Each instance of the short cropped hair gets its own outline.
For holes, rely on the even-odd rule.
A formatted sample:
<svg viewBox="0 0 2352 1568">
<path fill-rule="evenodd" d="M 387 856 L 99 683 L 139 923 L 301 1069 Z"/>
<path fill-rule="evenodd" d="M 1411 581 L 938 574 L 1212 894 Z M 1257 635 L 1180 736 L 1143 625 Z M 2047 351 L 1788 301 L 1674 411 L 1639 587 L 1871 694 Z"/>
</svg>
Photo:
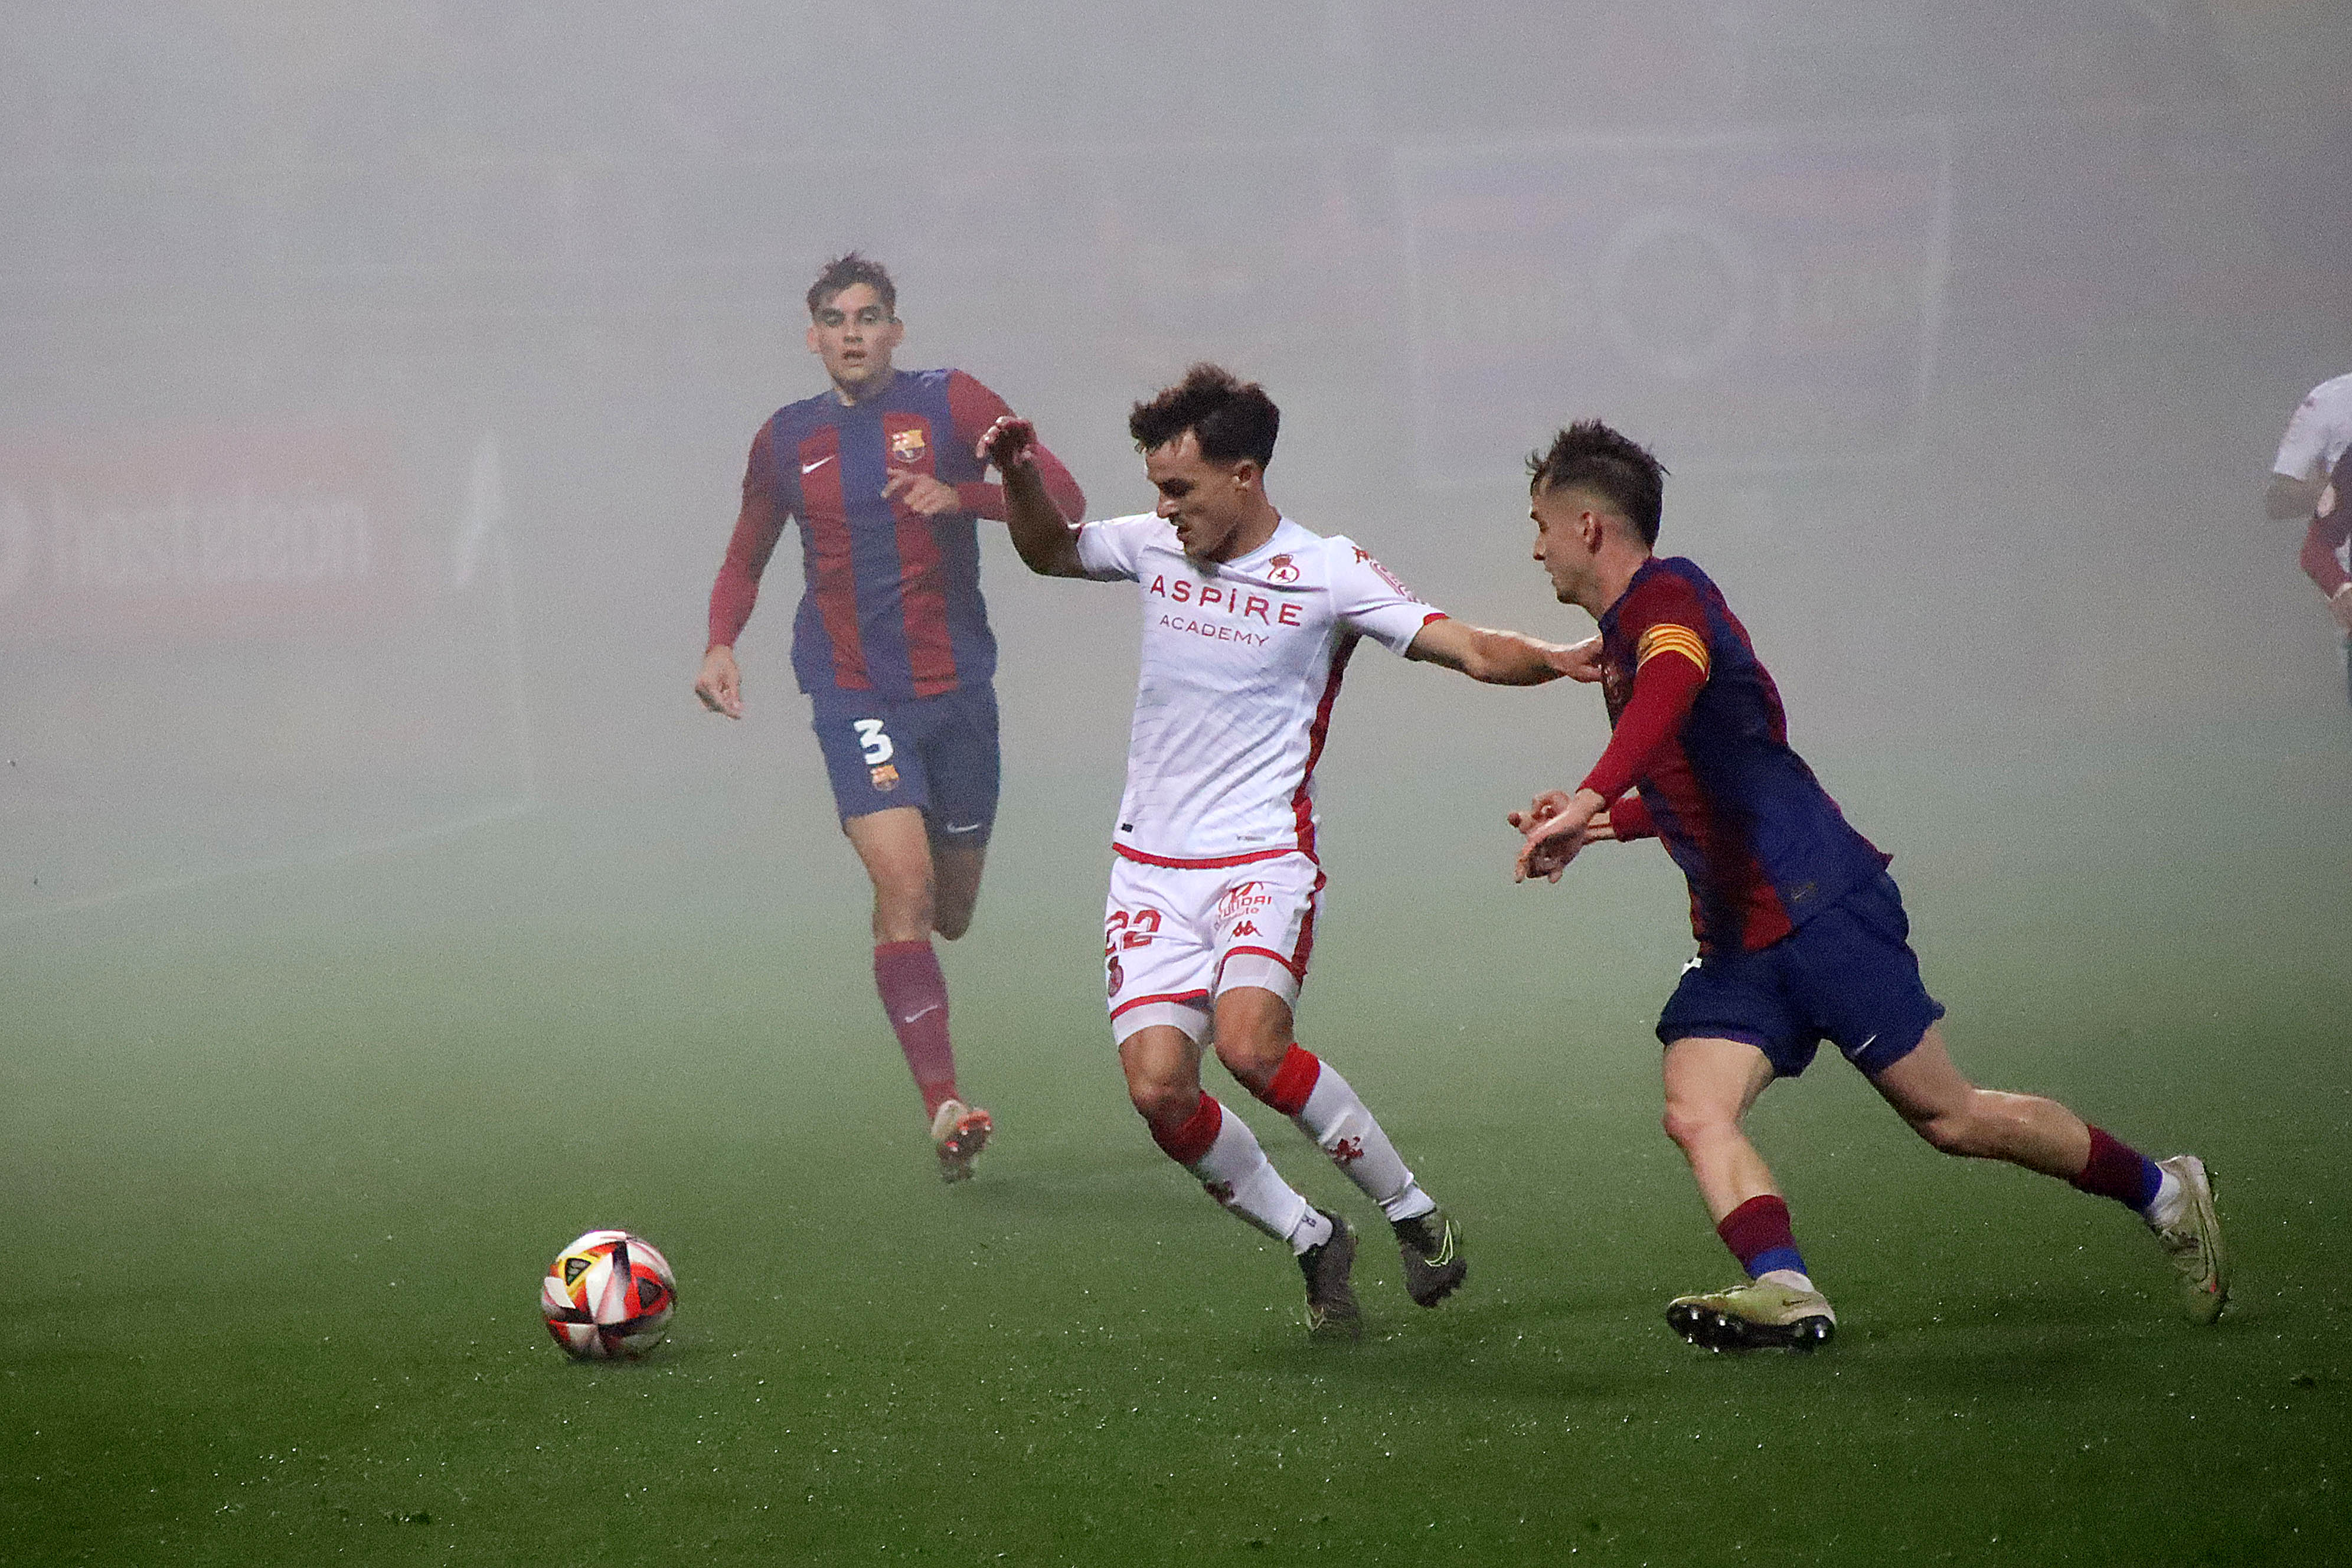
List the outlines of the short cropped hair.
<svg viewBox="0 0 2352 1568">
<path fill-rule="evenodd" d="M 1231 373 L 1213 363 L 1198 363 L 1190 367 L 1182 381 L 1132 406 L 1129 430 L 1138 447 L 1147 453 L 1180 438 L 1187 429 L 1192 432 L 1203 458 L 1224 464 L 1250 458 L 1263 469 L 1271 460 L 1279 427 L 1279 409 L 1257 384 L 1242 382 Z"/>
<path fill-rule="evenodd" d="M 854 250 L 827 262 L 807 292 L 806 304 L 812 317 L 834 296 L 861 282 L 874 289 L 887 313 L 895 320 L 895 286 L 883 264 L 865 257 Z"/>
<path fill-rule="evenodd" d="M 1636 527 L 1645 545 L 1655 545 L 1660 530 L 1664 480 L 1668 471 L 1647 448 L 1598 419 L 1579 421 L 1558 432 L 1549 449 L 1528 457 L 1531 496 L 1577 487 L 1595 492 Z"/>
</svg>

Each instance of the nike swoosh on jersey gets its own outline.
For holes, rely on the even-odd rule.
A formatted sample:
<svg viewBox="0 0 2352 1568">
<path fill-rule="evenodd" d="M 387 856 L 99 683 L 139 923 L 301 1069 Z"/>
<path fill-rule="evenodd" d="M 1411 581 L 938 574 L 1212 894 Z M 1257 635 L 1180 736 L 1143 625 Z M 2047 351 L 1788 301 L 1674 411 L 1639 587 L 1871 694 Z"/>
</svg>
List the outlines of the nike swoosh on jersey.
<svg viewBox="0 0 2352 1568">
<path fill-rule="evenodd" d="M 834 458 L 835 454 L 828 454 L 813 461 L 801 464 L 801 472 L 804 475 L 811 473 Z"/>
</svg>

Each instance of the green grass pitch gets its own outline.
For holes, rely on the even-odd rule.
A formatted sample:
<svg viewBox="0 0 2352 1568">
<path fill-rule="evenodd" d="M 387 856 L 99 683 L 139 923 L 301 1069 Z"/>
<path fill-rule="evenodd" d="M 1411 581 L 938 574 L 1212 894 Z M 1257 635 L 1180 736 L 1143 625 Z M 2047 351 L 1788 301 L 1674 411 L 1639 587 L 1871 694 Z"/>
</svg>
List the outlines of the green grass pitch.
<svg viewBox="0 0 2352 1568">
<path fill-rule="evenodd" d="M 2250 798 L 2217 814 L 2215 771 L 2142 760 L 2047 766 L 1995 799 L 1964 792 L 1984 770 L 1824 771 L 1861 823 L 1896 850 L 1930 984 L 1951 1006 L 1955 1054 L 1984 1082 L 2053 1092 L 2153 1153 L 2195 1147 L 2218 1169 L 2238 1293 L 2218 1330 L 2186 1326 L 2152 1241 L 2116 1209 L 2020 1172 L 1934 1156 L 1833 1058 L 1765 1098 L 1754 1123 L 1843 1326 L 1819 1356 L 1711 1357 L 1669 1336 L 1663 1301 L 1733 1275 L 1657 1122 L 1652 1017 L 1687 945 L 1677 888 L 1654 847 L 1596 852 L 1560 889 L 1510 889 L 1491 814 L 1424 780 L 1326 797 L 1335 886 L 1300 1034 L 1344 1067 L 1468 1231 L 1470 1283 L 1439 1311 L 1412 1307 L 1375 1214 L 1276 1116 L 1228 1091 L 1296 1182 L 1360 1223 L 1368 1337 L 1353 1349 L 1306 1342 L 1288 1257 L 1222 1215 L 1153 1150 L 1124 1101 L 1099 1013 L 1099 844 L 1100 787 L 1042 786 L 1009 807 L 978 929 L 946 954 L 967 1081 L 1003 1128 L 976 1183 L 943 1188 L 868 984 L 856 874 L 817 809 L 800 810 L 789 848 L 719 805 L 652 824 L 581 812 L 543 816 L 408 854 L 235 880 L 14 927 L 0 963 L 0 1192 L 6 1195 L 9 1348 L 0 1361 L 0 1562 L 14 1563 L 2328 1563 L 2352 1553 L 2352 1389 L 2343 830 L 2352 805 L 2340 756 L 2271 758 Z M 670 1343 L 635 1366 L 569 1364 L 535 1320 L 536 1277 L 562 1241 L 596 1224 L 641 1229 L 677 1264 L 682 1302 Z"/>
</svg>

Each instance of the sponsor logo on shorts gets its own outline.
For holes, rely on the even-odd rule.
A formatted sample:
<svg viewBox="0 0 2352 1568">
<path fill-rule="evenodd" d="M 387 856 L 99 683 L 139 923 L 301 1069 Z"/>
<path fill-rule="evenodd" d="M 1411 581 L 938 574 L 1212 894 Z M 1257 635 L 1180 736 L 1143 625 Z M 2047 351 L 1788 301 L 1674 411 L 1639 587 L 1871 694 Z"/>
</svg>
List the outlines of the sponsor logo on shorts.
<svg viewBox="0 0 2352 1568">
<path fill-rule="evenodd" d="M 900 775 L 894 763 L 884 763 L 870 769 L 869 776 L 871 785 L 876 791 L 886 793 L 895 790 L 900 782 Z"/>
<path fill-rule="evenodd" d="M 1255 915 L 1271 910 L 1275 901 L 1266 883 L 1261 880 L 1247 880 L 1234 885 L 1222 896 L 1214 909 L 1214 918 L 1221 922 Z"/>
</svg>

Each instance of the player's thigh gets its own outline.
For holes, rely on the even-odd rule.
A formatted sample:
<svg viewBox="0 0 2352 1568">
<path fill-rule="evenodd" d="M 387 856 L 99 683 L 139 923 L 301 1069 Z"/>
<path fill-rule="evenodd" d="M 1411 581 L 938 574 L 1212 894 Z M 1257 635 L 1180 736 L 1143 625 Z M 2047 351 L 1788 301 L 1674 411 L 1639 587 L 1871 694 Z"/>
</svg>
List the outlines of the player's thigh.
<svg viewBox="0 0 2352 1568">
<path fill-rule="evenodd" d="M 1202 900 L 1213 897 L 1214 886 L 1202 872 L 1149 866 L 1120 858 L 1114 860 L 1105 914 L 1105 961 L 1108 998 L 1114 1040 L 1121 1042 L 1140 1030 L 1163 1026 L 1176 1028 L 1196 1043 L 1208 1037 L 1215 953 L 1207 938 Z"/>
<path fill-rule="evenodd" d="M 1929 1025 L 1914 1048 L 1868 1079 L 1874 1089 L 1906 1121 L 1916 1124 L 1966 1114 L 1978 1089 L 1951 1059 L 1938 1026 Z"/>
<path fill-rule="evenodd" d="M 839 816 L 844 822 L 899 808 L 926 809 L 929 804 L 928 783 L 919 747 L 911 743 L 910 722 L 898 705 L 878 704 L 865 710 L 830 705 L 816 708 L 812 720 Z"/>
<path fill-rule="evenodd" d="M 932 835 L 938 846 L 984 846 L 992 832 L 1001 791 L 1001 752 L 996 700 L 992 688 L 984 685 L 944 694 L 922 702 L 923 721 L 916 743 L 922 767 Z"/>
<path fill-rule="evenodd" d="M 923 814 L 914 807 L 892 807 L 846 818 L 842 827 L 877 889 L 909 896 L 927 894 L 934 873 L 932 854 Z"/>
<path fill-rule="evenodd" d="M 1809 1066 L 1817 1049 L 1818 1035 L 1790 1008 L 1780 981 L 1779 952 L 1712 954 L 1687 964 L 1655 1027 L 1658 1039 L 1669 1050 L 1685 1039 L 1739 1042 L 1763 1055 L 1775 1077 L 1797 1077 Z"/>
<path fill-rule="evenodd" d="M 1220 999 L 1218 1013 L 1220 1037 L 1225 1028 L 1222 997 L 1239 989 L 1268 993 L 1280 1003 L 1285 1035 L 1308 970 L 1325 879 L 1318 865 L 1303 854 L 1296 853 L 1218 872 L 1223 881 L 1205 916 L 1217 961 L 1212 986 Z"/>
<path fill-rule="evenodd" d="M 1685 1037 L 1665 1047 L 1661 1073 L 1669 1121 L 1708 1124 L 1738 1123 L 1776 1074 L 1767 1052 L 1749 1041 L 1721 1037 Z"/>
<path fill-rule="evenodd" d="M 1813 918 L 1783 942 L 1790 953 L 1783 968 L 1796 1010 L 1865 1075 L 1874 1078 L 1914 1050 L 1946 1010 L 1925 988 L 1916 955 L 1908 944 L 1909 923 L 1893 879 L 1883 874 Z"/>
</svg>

